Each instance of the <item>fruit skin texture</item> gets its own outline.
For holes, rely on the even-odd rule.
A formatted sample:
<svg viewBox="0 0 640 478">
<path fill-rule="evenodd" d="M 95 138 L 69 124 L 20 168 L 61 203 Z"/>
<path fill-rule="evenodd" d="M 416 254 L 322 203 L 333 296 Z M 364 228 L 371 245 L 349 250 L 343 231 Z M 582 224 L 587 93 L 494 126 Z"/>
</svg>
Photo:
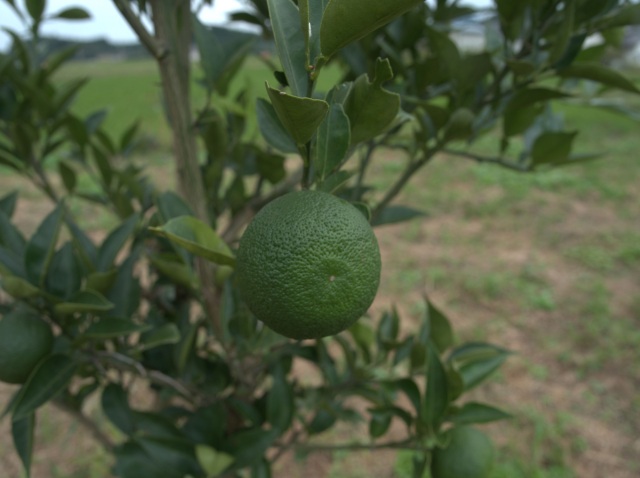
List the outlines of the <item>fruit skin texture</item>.
<svg viewBox="0 0 640 478">
<path fill-rule="evenodd" d="M 451 440 L 447 448 L 438 448 L 433 452 L 431 470 L 432 478 L 488 478 L 494 459 L 494 449 L 491 441 L 484 433 L 474 428 L 466 426 L 455 427 L 450 433 Z"/>
<path fill-rule="evenodd" d="M 376 238 L 366 218 L 350 203 L 327 193 L 316 191 L 300 191 L 287 194 L 270 202 L 255 217 L 241 238 L 237 255 L 237 280 L 240 291 L 246 303 L 255 316 L 275 331 L 285 336 L 296 339 L 318 338 L 339 333 L 349 327 L 366 312 L 375 297 L 380 281 L 381 259 Z"/>
<path fill-rule="evenodd" d="M 41 319 L 34 311 L 25 307 L 19 306 L 0 320 L 0 381 L 15 384 L 20 384 L 24 383 L 40 360 L 51 352 L 53 344 L 53 335 L 48 324 Z"/>
</svg>

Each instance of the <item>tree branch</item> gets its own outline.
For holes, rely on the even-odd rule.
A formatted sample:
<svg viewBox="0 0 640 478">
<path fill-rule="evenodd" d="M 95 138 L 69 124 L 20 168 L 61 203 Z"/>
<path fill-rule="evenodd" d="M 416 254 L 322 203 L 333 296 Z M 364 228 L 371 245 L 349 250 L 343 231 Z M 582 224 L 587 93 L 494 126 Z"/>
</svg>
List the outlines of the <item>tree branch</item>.
<svg viewBox="0 0 640 478">
<path fill-rule="evenodd" d="M 131 8 L 129 4 L 126 0 L 113 0 L 115 5 L 118 9 L 129 25 L 134 31 L 141 42 L 153 57 L 160 60 L 168 54 L 167 48 L 158 42 L 141 22 L 139 17 Z"/>
<path fill-rule="evenodd" d="M 293 447 L 307 452 L 322 451 L 334 451 L 338 450 L 361 451 L 384 449 L 407 449 L 419 451 L 423 451 L 427 449 L 424 444 L 416 443 L 411 438 L 399 441 L 394 441 L 379 443 L 355 443 L 333 444 L 314 444 L 304 443 L 294 444 Z"/>
</svg>

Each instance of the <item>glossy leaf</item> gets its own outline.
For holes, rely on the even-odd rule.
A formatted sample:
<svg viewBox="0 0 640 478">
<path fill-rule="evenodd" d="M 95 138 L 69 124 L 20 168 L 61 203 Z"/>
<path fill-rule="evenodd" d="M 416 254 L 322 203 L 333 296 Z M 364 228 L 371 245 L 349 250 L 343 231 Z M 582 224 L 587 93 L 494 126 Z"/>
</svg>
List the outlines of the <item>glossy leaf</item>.
<svg viewBox="0 0 640 478">
<path fill-rule="evenodd" d="M 103 411 L 109 420 L 122 432 L 127 436 L 131 436 L 135 430 L 135 419 L 128 402 L 127 392 L 118 384 L 109 384 L 103 391 L 101 399 L 101 403 Z"/>
<path fill-rule="evenodd" d="M 468 402 L 459 409 L 449 416 L 449 421 L 457 425 L 463 425 L 485 423 L 511 418 L 511 415 L 494 407 L 485 404 L 474 402 Z"/>
<path fill-rule="evenodd" d="M 135 322 L 130 319 L 110 318 L 102 318 L 98 322 L 91 324 L 83 334 L 83 337 L 91 339 L 97 339 L 101 340 L 114 338 L 147 331 L 152 327 L 150 324 L 140 324 Z"/>
<path fill-rule="evenodd" d="M 38 365 L 22 388 L 15 404 L 13 415 L 13 420 L 19 420 L 26 417 L 35 411 L 39 407 L 48 401 L 52 399 L 66 387 L 74 375 L 78 365 L 76 361 L 66 355 L 58 354 L 54 354 L 44 359 Z"/>
<path fill-rule="evenodd" d="M 18 420 L 13 420 L 11 426 L 13 442 L 16 450 L 21 460 L 25 470 L 26 478 L 30 478 L 31 474 L 30 470 L 34 446 L 34 432 L 36 420 L 36 416 L 35 413 L 31 413 L 26 416 Z"/>
<path fill-rule="evenodd" d="M 43 286 L 49 266 L 55 251 L 56 244 L 63 220 L 64 212 L 64 206 L 61 204 L 48 215 L 38 227 L 36 231 L 27 244 L 25 252 L 25 266 L 27 277 L 33 284 Z"/>
<path fill-rule="evenodd" d="M 323 183 L 319 185 L 318 189 L 330 193 L 334 193 L 344 186 L 351 178 L 355 175 L 356 171 L 339 170 L 325 179 Z"/>
<path fill-rule="evenodd" d="M 172 219 L 159 228 L 148 228 L 154 232 L 165 237 L 177 245 L 196 255 L 218 264 L 231 266 L 235 266 L 235 259 L 229 247 L 218 235 L 213 229 L 203 222 L 196 218 L 191 216 L 182 216 Z"/>
<path fill-rule="evenodd" d="M 284 153 L 294 153 L 298 151 L 295 143 L 283 125 L 278 116 L 273 105 L 264 99 L 261 98 L 257 100 L 256 109 L 256 113 L 259 127 L 263 137 L 271 146 Z"/>
<path fill-rule="evenodd" d="M 107 311 L 113 308 L 114 304 L 108 300 L 100 293 L 89 289 L 80 291 L 69 299 L 68 301 L 57 304 L 54 307 L 55 312 L 62 315 L 78 313 L 98 313 Z"/>
<path fill-rule="evenodd" d="M 41 20 L 46 4 L 46 0 L 26 0 L 26 4 L 27 10 L 34 21 L 38 22 Z"/>
<path fill-rule="evenodd" d="M 267 85 L 267 92 L 277 115 L 286 130 L 297 145 L 305 145 L 315 134 L 328 112 L 329 106 L 325 101 L 321 100 L 290 95 L 284 92 L 272 88 Z"/>
<path fill-rule="evenodd" d="M 341 49 L 350 43 L 361 38 L 383 26 L 399 16 L 420 4 L 422 0 L 398 0 L 391 2 L 387 0 L 354 0 L 347 2 L 340 0 L 330 0 L 323 14 L 320 30 L 320 42 L 322 55 L 327 58 L 331 57 Z"/>
<path fill-rule="evenodd" d="M 299 97 L 306 97 L 309 93 L 308 89 L 310 84 L 306 60 L 307 56 L 304 38 L 300 23 L 300 15 L 297 6 L 290 0 L 267 0 L 269 14 L 277 51 L 289 85 L 294 96 Z"/>
<path fill-rule="evenodd" d="M 342 164 L 345 159 L 351 142 L 350 137 L 350 122 L 341 104 L 331 104 L 328 114 L 320 125 L 317 136 L 315 154 L 315 173 L 317 178 L 321 181 Z"/>
</svg>

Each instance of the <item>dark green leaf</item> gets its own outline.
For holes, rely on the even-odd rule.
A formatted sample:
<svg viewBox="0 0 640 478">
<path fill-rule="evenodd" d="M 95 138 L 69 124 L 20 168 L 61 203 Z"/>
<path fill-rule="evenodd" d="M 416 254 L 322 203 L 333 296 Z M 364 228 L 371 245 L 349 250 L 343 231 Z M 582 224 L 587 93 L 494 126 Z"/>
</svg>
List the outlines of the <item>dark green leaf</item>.
<svg viewBox="0 0 640 478">
<path fill-rule="evenodd" d="M 39 22 L 42 17 L 46 4 L 46 0 L 26 0 L 26 6 L 29 13 L 31 17 L 34 21 Z"/>
<path fill-rule="evenodd" d="M 321 181 L 342 164 L 349 149 L 350 142 L 350 122 L 341 104 L 331 104 L 328 114 L 320 125 L 316 142 L 315 159 L 315 173 L 317 178 Z"/>
<path fill-rule="evenodd" d="M 171 191 L 167 191 L 157 197 L 156 201 L 159 213 L 163 222 L 167 222 L 171 219 L 181 216 L 193 215 L 192 211 L 185 201 L 177 194 Z"/>
<path fill-rule="evenodd" d="M 113 451 L 117 461 L 114 468 L 114 473 L 120 478 L 139 478 L 143 477 L 166 478 L 176 478 L 183 475 L 176 475 L 175 471 L 163 466 L 163 464 L 151 458 L 142 446 L 133 441 L 129 441 L 119 446 Z"/>
<path fill-rule="evenodd" d="M 281 91 L 272 88 L 267 85 L 267 91 L 276 113 L 282 124 L 291 137 L 297 145 L 304 145 L 311 139 L 326 116 L 330 107 L 325 101 L 316 99 L 293 96 Z M 283 1 L 290 2 L 290 0 L 281 0 Z"/>
<path fill-rule="evenodd" d="M 36 231 L 27 244 L 25 252 L 25 266 L 27 277 L 34 285 L 43 286 L 50 263 L 54 254 L 56 244 L 63 220 L 64 212 L 64 205 L 61 204 L 49 214 L 38 227 Z"/>
<path fill-rule="evenodd" d="M 175 438 L 146 436 L 142 436 L 135 439 L 145 451 L 151 460 L 161 465 L 162 467 L 172 471 L 173 475 L 177 477 L 183 477 L 187 475 L 200 476 L 202 472 L 198 463 L 193 445 L 186 440 Z"/>
<path fill-rule="evenodd" d="M 21 258 L 24 253 L 26 242 L 19 230 L 11 223 L 10 218 L 4 211 L 0 210 L 0 246 L 3 246 L 17 256 Z"/>
<path fill-rule="evenodd" d="M 65 355 L 59 354 L 55 354 L 46 358 L 38 365 L 22 388 L 16 402 L 13 414 L 13 420 L 19 420 L 28 416 L 43 404 L 52 399 L 66 387 L 75 373 L 78 364 L 71 358 Z"/>
<path fill-rule="evenodd" d="M 324 181 L 317 189 L 330 193 L 334 193 L 344 186 L 347 181 L 355 174 L 355 171 L 350 171 L 340 170 L 327 177 Z"/>
<path fill-rule="evenodd" d="M 319 408 L 316 412 L 313 418 L 307 427 L 307 431 L 310 435 L 322 433 L 332 427 L 336 423 L 337 419 L 336 414 L 324 408 Z"/>
<path fill-rule="evenodd" d="M 400 96 L 382 88 L 382 84 L 391 79 L 393 75 L 389 60 L 377 59 L 374 80 L 370 81 L 367 75 L 362 75 L 358 77 L 350 89 L 344 103 L 344 108 L 350 121 L 351 131 L 351 146 L 373 138 L 383 132 L 390 126 L 400 110 Z"/>
<path fill-rule="evenodd" d="M 4 213 L 9 219 L 13 216 L 17 202 L 18 196 L 18 191 L 16 190 L 11 192 L 0 198 L 0 211 Z"/>
<path fill-rule="evenodd" d="M 140 219 L 139 215 L 136 213 L 131 216 L 115 229 L 105 238 L 98 251 L 97 271 L 105 272 L 112 267 L 118 254 L 135 231 L 139 223 Z"/>
<path fill-rule="evenodd" d="M 109 384 L 104 390 L 102 394 L 101 403 L 103 411 L 109 420 L 121 431 L 127 436 L 131 436 L 135 430 L 135 420 L 128 402 L 127 392 L 118 384 Z"/>
<path fill-rule="evenodd" d="M 348 44 L 363 37 L 388 23 L 392 20 L 420 4 L 422 0 L 398 0 L 391 2 L 387 0 L 353 0 L 349 2 L 338 0 L 330 0 L 324 12 L 320 29 L 320 44 L 323 57 L 329 58 Z"/>
<path fill-rule="evenodd" d="M 29 282 L 19 277 L 11 275 L 8 275 L 0 280 L 0 287 L 11 296 L 16 299 L 24 299 L 36 297 L 41 294 L 40 290 Z"/>
<path fill-rule="evenodd" d="M 469 402 L 449 416 L 448 420 L 457 425 L 464 425 L 482 423 L 486 423 L 511 418 L 511 415 L 496 408 L 485 404 L 474 402 Z"/>
<path fill-rule="evenodd" d="M 218 235 L 213 229 L 203 222 L 196 218 L 191 216 L 182 216 L 172 219 L 159 228 L 148 228 L 154 232 L 165 237 L 174 243 L 194 254 L 221 265 L 235 266 L 235 259 L 229 247 Z"/>
<path fill-rule="evenodd" d="M 298 151 L 295 143 L 281 122 L 272 104 L 265 99 L 259 98 L 256 104 L 256 113 L 259 127 L 263 137 L 271 146 L 284 153 L 293 153 Z"/>
<path fill-rule="evenodd" d="M 430 339 L 436 347 L 440 354 L 453 345 L 454 339 L 453 330 L 447 317 L 437 308 L 433 304 L 428 298 L 425 298 L 427 305 L 427 314 L 430 325 Z"/>
<path fill-rule="evenodd" d="M 293 391 L 285 373 L 282 364 L 279 362 L 271 368 L 272 385 L 267 395 L 266 416 L 268 421 L 274 429 L 276 429 L 283 433 L 288 429 L 292 422 L 294 410 L 294 398 Z"/>
<path fill-rule="evenodd" d="M 228 437 L 228 447 L 233 453 L 236 460 L 233 469 L 249 466 L 259 461 L 263 456 L 265 452 L 279 435 L 281 431 L 274 429 L 265 430 L 260 428 L 254 428 L 236 433 Z"/>
<path fill-rule="evenodd" d="M 137 253 L 128 257 L 123 263 L 119 265 L 113 284 L 106 294 L 106 298 L 116 306 L 106 314 L 111 317 L 131 317 L 138 309 L 140 301 L 141 289 L 139 281 L 133 274 L 137 259 Z"/>
<path fill-rule="evenodd" d="M 139 346 L 141 350 L 148 350 L 164 344 L 174 344 L 179 342 L 181 338 L 180 331 L 174 323 L 168 323 L 143 335 L 140 341 Z"/>
<path fill-rule="evenodd" d="M 416 209 L 406 206 L 396 205 L 386 207 L 375 216 L 373 217 L 372 226 L 378 226 L 408 221 L 417 217 L 421 217 L 425 216 L 425 213 Z"/>
<path fill-rule="evenodd" d="M 69 240 L 53 255 L 47 276 L 46 283 L 47 290 L 61 299 L 66 301 L 80 289 L 83 277 L 81 265 L 77 257 L 71 242 Z"/>
<path fill-rule="evenodd" d="M 104 318 L 89 326 L 87 330 L 84 332 L 83 337 L 91 339 L 97 339 L 101 340 L 119 337 L 128 335 L 135 333 L 148 331 L 152 326 L 149 324 L 141 324 L 133 322 L 131 319 L 121 319 L 111 317 L 113 318 Z"/>
<path fill-rule="evenodd" d="M 468 390 L 478 385 L 498 369 L 504 362 L 510 353 L 506 350 L 486 343 L 469 343 L 454 349 L 448 359 L 459 371 L 463 379 L 465 390 Z"/>
<path fill-rule="evenodd" d="M 449 396 L 447 378 L 446 372 L 441 361 L 437 351 L 433 345 L 429 343 L 428 348 L 427 372 L 426 389 L 424 403 L 424 423 L 433 433 L 437 432 L 444 418 L 445 413 L 449 405 Z"/>
<path fill-rule="evenodd" d="M 558 132 L 552 131 L 542 133 L 534 142 L 531 153 L 533 165 L 535 167 L 548 164 L 553 165 L 560 165 L 569 161 L 573 143 L 578 132 Z"/>
<path fill-rule="evenodd" d="M 307 67 L 306 45 L 300 23 L 300 16 L 297 6 L 290 0 L 267 0 L 269 14 L 277 51 L 289 85 L 294 96 L 299 97 L 306 97 L 309 93 L 310 82 Z"/>
<path fill-rule="evenodd" d="M 445 128 L 444 135 L 444 141 L 466 140 L 470 138 L 473 133 L 473 125 L 475 118 L 474 112 L 466 108 L 460 108 L 453 112 Z"/>
<path fill-rule="evenodd" d="M 98 313 L 110 310 L 114 307 L 114 304 L 108 300 L 100 293 L 92 290 L 82 290 L 77 293 L 67 301 L 55 305 L 54 309 L 57 314 L 64 315 L 78 313 Z"/>
<path fill-rule="evenodd" d="M 31 476 L 30 471 L 34 445 L 34 433 L 36 418 L 35 413 L 32 413 L 21 419 L 12 421 L 12 437 L 15 448 L 23 464 L 27 478 Z"/>
<path fill-rule="evenodd" d="M 620 73 L 612 69 L 597 63 L 576 63 L 565 68 L 558 70 L 558 75 L 563 78 L 576 78 L 594 81 L 613 88 L 634 93 L 640 93 L 640 91 L 633 82 Z"/>
<path fill-rule="evenodd" d="M 79 7 L 72 7 L 63 10 L 53 15 L 53 18 L 56 18 L 72 20 L 81 20 L 90 19 L 91 15 L 84 9 Z"/>
<path fill-rule="evenodd" d="M 375 409 L 370 410 L 371 419 L 369 423 L 369 435 L 373 438 L 377 438 L 385 434 L 388 430 L 390 426 L 393 415 L 390 411 L 385 408 L 379 410 Z"/>
<path fill-rule="evenodd" d="M 64 161 L 59 161 L 58 166 L 59 172 L 66 190 L 71 194 L 75 189 L 77 182 L 75 171 Z"/>
</svg>

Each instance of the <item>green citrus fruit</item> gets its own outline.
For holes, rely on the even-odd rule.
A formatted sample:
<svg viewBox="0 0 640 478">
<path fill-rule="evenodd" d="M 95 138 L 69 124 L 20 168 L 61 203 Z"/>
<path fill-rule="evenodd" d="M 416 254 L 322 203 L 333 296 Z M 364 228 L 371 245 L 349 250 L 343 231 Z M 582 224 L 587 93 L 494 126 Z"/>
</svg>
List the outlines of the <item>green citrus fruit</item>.
<svg viewBox="0 0 640 478">
<path fill-rule="evenodd" d="M 484 433 L 474 428 L 466 426 L 460 426 L 450 431 L 451 440 L 446 448 L 442 449 L 438 448 L 433 452 L 431 470 L 432 478 L 484 478 L 488 477 L 493 463 L 494 453 L 492 442 Z"/>
<path fill-rule="evenodd" d="M 18 306 L 0 320 L 0 381 L 9 383 L 18 384 L 24 383 L 40 360 L 51 351 L 53 343 L 53 336 L 49 325 L 45 322 L 32 310 L 22 306 Z"/>
<path fill-rule="evenodd" d="M 361 212 L 348 202 L 327 193 L 316 191 L 301 191 L 287 194 L 271 202 L 257 214 L 242 236 L 237 254 L 237 280 L 243 298 L 256 317 L 278 333 L 294 339 L 317 338 L 335 334 L 346 329 L 365 313 L 375 297 L 379 285 L 381 262 L 377 240 L 368 222 Z"/>
</svg>

